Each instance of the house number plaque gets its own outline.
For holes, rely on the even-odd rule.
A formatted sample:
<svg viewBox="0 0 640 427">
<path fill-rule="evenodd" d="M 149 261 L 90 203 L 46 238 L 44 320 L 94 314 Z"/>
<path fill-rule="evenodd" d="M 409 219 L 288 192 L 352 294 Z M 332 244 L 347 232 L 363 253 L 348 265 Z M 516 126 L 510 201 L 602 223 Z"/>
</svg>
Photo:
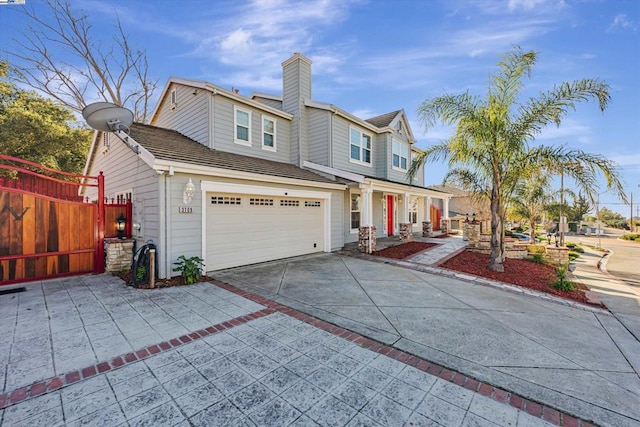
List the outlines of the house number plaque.
<svg viewBox="0 0 640 427">
<path fill-rule="evenodd" d="M 188 206 L 181 206 L 177 209 L 179 209 L 179 213 L 189 214 L 193 213 L 193 208 Z"/>
</svg>

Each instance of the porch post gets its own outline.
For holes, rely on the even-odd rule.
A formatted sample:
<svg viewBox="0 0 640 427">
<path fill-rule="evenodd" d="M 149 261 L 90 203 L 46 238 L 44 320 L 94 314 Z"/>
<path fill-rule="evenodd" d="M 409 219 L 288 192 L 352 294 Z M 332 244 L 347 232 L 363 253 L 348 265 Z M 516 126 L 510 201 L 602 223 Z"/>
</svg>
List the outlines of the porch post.
<svg viewBox="0 0 640 427">
<path fill-rule="evenodd" d="M 431 217 L 430 212 L 431 214 L 431 209 L 432 199 L 430 195 L 425 198 L 425 218 L 422 224 L 423 227 L 422 232 L 422 237 L 432 237 L 432 226 Z"/>
<path fill-rule="evenodd" d="M 360 252 L 369 253 L 376 251 L 376 229 L 373 225 L 373 201 L 372 197 L 373 193 L 373 189 L 369 187 L 361 187 L 362 199 L 361 222 L 358 234 L 358 248 Z"/>
<path fill-rule="evenodd" d="M 449 197 L 445 197 L 443 200 L 443 210 L 444 210 L 443 214 L 443 218 L 448 220 L 449 218 L 449 202 L 450 198 Z"/>
</svg>

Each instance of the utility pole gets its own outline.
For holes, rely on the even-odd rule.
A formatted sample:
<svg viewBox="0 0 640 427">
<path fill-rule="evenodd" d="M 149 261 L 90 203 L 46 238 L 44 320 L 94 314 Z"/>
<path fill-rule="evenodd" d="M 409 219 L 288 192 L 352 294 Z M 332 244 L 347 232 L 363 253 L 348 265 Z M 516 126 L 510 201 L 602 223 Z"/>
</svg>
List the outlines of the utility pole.
<svg viewBox="0 0 640 427">
<path fill-rule="evenodd" d="M 633 213 L 633 192 L 631 192 L 630 195 L 630 229 L 629 227 L 630 233 L 634 233 Z"/>
</svg>

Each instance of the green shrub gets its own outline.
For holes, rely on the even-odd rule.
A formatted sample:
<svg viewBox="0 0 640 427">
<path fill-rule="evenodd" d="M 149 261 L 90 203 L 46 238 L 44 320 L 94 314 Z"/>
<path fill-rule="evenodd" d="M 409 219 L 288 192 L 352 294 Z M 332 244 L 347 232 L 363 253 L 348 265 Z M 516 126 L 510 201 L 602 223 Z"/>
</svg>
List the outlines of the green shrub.
<svg viewBox="0 0 640 427">
<path fill-rule="evenodd" d="M 545 258 L 543 253 L 531 253 L 527 258 L 529 261 L 540 264 L 546 264 L 547 262 Z"/>
<path fill-rule="evenodd" d="M 580 254 L 578 252 L 574 251 L 569 251 L 568 255 L 569 261 L 572 261 L 578 258 L 579 258 Z"/>
<path fill-rule="evenodd" d="M 567 264 L 562 266 L 558 266 L 556 270 L 556 278 L 557 280 L 552 283 L 552 286 L 557 289 L 563 291 L 574 291 L 575 287 L 572 282 L 568 279 L 568 268 Z"/>
<path fill-rule="evenodd" d="M 547 251 L 546 250 L 544 245 L 539 245 L 533 244 L 527 246 L 527 249 L 530 254 L 543 254 Z"/>
<path fill-rule="evenodd" d="M 574 243 L 566 243 L 565 246 L 570 249 L 574 249 L 577 245 Z"/>
<path fill-rule="evenodd" d="M 204 266 L 203 261 L 200 257 L 196 256 L 187 259 L 184 255 L 178 256 L 178 261 L 173 263 L 173 264 L 178 266 L 172 269 L 175 272 L 181 272 L 185 285 L 189 285 L 195 283 L 202 275 L 202 270 Z"/>
<path fill-rule="evenodd" d="M 621 238 L 625 240 L 634 241 L 640 241 L 640 234 L 636 234 L 638 233 L 634 234 L 627 234 L 622 236 Z"/>
</svg>

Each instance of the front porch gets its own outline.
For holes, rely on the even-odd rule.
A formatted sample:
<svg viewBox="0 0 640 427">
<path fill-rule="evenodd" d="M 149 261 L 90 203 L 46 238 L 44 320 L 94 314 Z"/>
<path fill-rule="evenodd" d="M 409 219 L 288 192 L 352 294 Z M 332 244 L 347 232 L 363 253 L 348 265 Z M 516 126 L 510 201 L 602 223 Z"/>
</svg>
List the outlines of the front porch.
<svg viewBox="0 0 640 427">
<path fill-rule="evenodd" d="M 382 239 L 388 237 L 400 238 L 404 241 L 409 241 L 414 234 L 423 235 L 423 223 L 427 222 L 432 224 L 431 230 L 426 235 L 440 230 L 442 220 L 448 220 L 448 207 L 450 194 L 425 188 L 367 178 L 362 183 L 350 183 L 350 190 L 346 195 L 346 203 L 348 207 L 347 230 L 345 237 L 346 244 L 359 242 L 367 246 L 365 252 L 371 252 L 376 249 L 369 242 L 379 241 L 383 243 Z M 442 231 L 447 232 L 449 227 Z"/>
</svg>

